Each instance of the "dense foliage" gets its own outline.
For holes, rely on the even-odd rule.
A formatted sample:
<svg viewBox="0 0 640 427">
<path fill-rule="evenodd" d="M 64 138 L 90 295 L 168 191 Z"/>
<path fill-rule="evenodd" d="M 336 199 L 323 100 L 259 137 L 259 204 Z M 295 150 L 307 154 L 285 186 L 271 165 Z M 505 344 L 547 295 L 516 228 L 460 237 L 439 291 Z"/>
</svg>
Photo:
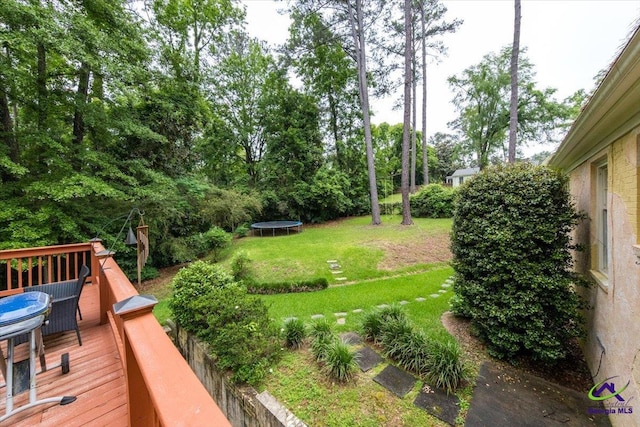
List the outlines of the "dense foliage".
<svg viewBox="0 0 640 427">
<path fill-rule="evenodd" d="M 453 211 L 454 189 L 449 187 L 445 187 L 439 184 L 431 184 L 424 187 L 416 194 L 412 196 L 410 200 L 412 216 L 417 217 L 440 218 L 449 218 L 453 216 Z"/>
<path fill-rule="evenodd" d="M 208 232 L 216 227 L 242 236 L 253 221 L 287 219 L 315 222 L 372 212 L 371 195 L 378 191 L 390 194 L 399 187 L 403 125 L 365 125 L 366 109 L 360 103 L 359 69 L 347 12 L 354 2 L 332 2 L 336 9 L 316 0 L 297 0 L 289 5 L 292 21 L 287 43 L 278 50 L 247 35 L 243 4 L 233 0 L 165 0 L 133 2 L 123 0 L 70 2 L 58 0 L 44 2 L 0 1 L 0 152 L 0 249 L 74 243 L 101 236 L 106 247 L 115 250 L 118 263 L 135 271 L 135 251 L 121 244 L 118 234 L 127 212 L 138 206 L 149 226 L 150 254 L 148 265 L 158 268 L 199 258 L 212 242 Z M 390 54 L 401 39 L 396 23 L 401 7 L 395 2 L 357 2 L 364 7 L 365 21 L 358 24 L 369 47 L 369 87 L 379 95 L 389 90 L 397 58 Z M 431 179 L 441 179 L 457 165 L 453 139 L 428 149 L 419 145 L 412 151 L 416 181 L 423 182 L 427 162 Z M 444 16 L 446 9 L 437 1 L 422 2 L 430 25 L 414 42 L 428 44 L 432 54 L 443 51 L 440 36 L 450 28 Z M 298 77 L 304 84 L 291 84 Z"/>
<path fill-rule="evenodd" d="M 258 283 L 251 281 L 247 282 L 247 287 L 250 293 L 255 294 L 275 294 L 282 293 L 305 292 L 312 292 L 322 290 L 328 288 L 328 280 L 324 277 L 319 277 L 310 279 L 293 281 L 277 282 Z"/>
<path fill-rule="evenodd" d="M 253 384 L 259 383 L 265 376 L 268 368 L 279 354 L 279 333 L 276 326 L 269 317 L 267 308 L 262 300 L 247 294 L 246 289 L 237 283 L 218 266 L 201 261 L 197 261 L 180 270 L 173 280 L 174 291 L 169 304 L 176 322 L 182 327 L 208 344 L 219 368 L 225 370 L 230 370 L 234 381 Z"/>
<path fill-rule="evenodd" d="M 473 325 L 480 337 L 488 343 L 490 352 L 496 357 L 510 359 L 523 354 L 545 362 L 553 362 L 564 357 L 567 342 L 582 333 L 582 323 L 578 311 L 583 305 L 573 286 L 583 283 L 571 270 L 572 266 L 570 232 L 582 216 L 574 210 L 567 186 L 567 178 L 559 172 L 543 167 L 535 167 L 525 164 L 489 168 L 462 187 L 456 200 L 452 237 L 455 275 L 453 310 L 458 314 L 470 317 Z"/>
</svg>

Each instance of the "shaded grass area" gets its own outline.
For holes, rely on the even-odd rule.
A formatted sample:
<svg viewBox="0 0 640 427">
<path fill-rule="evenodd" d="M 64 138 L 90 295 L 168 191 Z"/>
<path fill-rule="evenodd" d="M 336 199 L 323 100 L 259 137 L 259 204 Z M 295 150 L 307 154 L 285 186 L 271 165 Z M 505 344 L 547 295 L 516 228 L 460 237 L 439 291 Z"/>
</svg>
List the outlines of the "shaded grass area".
<svg viewBox="0 0 640 427">
<path fill-rule="evenodd" d="M 385 247 L 390 244 L 414 245 L 435 237 L 447 240 L 451 227 L 451 219 L 436 219 L 416 218 L 414 226 L 401 226 L 401 216 L 387 216 L 382 225 L 372 226 L 369 217 L 351 218 L 317 226 L 305 226 L 302 232 L 272 237 L 251 236 L 235 241 L 231 251 L 245 250 L 253 261 L 253 267 L 257 281 L 264 282 L 307 279 L 314 277 L 326 277 L 330 283 L 335 283 L 335 277 L 327 267 L 327 260 L 337 260 L 349 281 L 354 281 L 388 276 L 406 272 L 414 272 L 429 267 L 429 262 L 418 263 L 393 269 L 380 269 L 379 265 L 388 254 Z M 229 258 L 222 265 L 229 265 Z"/>
<path fill-rule="evenodd" d="M 367 373 L 359 372 L 355 380 L 345 384 L 333 382 L 313 358 L 307 349 L 287 352 L 266 381 L 264 387 L 309 426 L 441 426 L 448 425 L 413 405 L 414 400 L 423 385 L 423 381 L 418 381 L 411 392 L 401 400 L 372 380 L 379 373 L 386 364 L 381 365 Z M 440 341 L 454 340 L 444 328 L 440 319 L 443 313 L 448 310 L 451 290 L 441 285 L 453 274 L 453 268 L 435 264 L 430 271 L 398 277 L 366 281 L 351 285 L 335 286 L 316 293 L 261 296 L 270 307 L 270 314 L 278 321 L 284 322 L 286 318 L 297 317 L 309 325 L 313 314 L 322 314 L 333 323 L 337 317 L 334 313 L 346 313 L 345 325 L 335 325 L 336 332 L 359 331 L 363 314 L 381 304 L 398 304 L 402 301 L 407 301 L 403 309 L 416 328 L 422 330 L 431 337 Z M 457 424 L 462 426 L 473 390 L 472 385 L 468 385 L 455 393 L 461 401 L 461 414 Z M 421 296 L 425 301 L 416 301 Z M 357 309 L 363 309 L 358 313 L 353 313 Z M 436 299 L 430 296 L 440 294 Z"/>
<path fill-rule="evenodd" d="M 413 405 L 413 401 L 420 390 L 422 384 L 419 380 L 412 390 L 404 398 L 400 399 L 373 381 L 373 377 L 378 374 L 383 365 L 366 373 L 359 372 L 352 382 L 345 384 L 334 383 L 321 371 L 308 350 L 303 349 L 292 352 L 287 352 L 278 367 L 266 382 L 265 388 L 310 427 L 328 427 L 359 426 L 365 427 L 398 426 L 443 426 L 447 425 Z"/>
</svg>

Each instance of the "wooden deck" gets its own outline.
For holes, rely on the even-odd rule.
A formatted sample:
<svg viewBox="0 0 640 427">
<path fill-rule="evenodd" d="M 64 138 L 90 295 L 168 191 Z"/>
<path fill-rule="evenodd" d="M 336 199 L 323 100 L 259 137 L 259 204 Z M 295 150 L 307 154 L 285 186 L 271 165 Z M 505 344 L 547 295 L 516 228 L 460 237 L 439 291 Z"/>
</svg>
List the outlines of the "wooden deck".
<svg viewBox="0 0 640 427">
<path fill-rule="evenodd" d="M 70 372 L 63 375 L 60 368 L 51 369 L 37 375 L 37 395 L 39 399 L 65 395 L 77 396 L 77 401 L 65 406 L 50 404 L 40 405 L 15 415 L 4 421 L 0 425 L 16 427 L 27 426 L 128 426 L 128 409 L 124 371 L 111 326 L 99 324 L 99 292 L 98 285 L 85 285 L 80 302 L 83 320 L 79 322 L 83 345 L 79 347 L 75 332 L 70 332 L 44 338 L 47 367 L 60 363 L 61 354 L 68 352 L 70 359 Z M 14 409 L 29 401 L 29 393 L 26 391 L 14 397 Z M 5 415 L 6 387 L 2 386 L 0 390 L 0 415 Z M 27 344 L 22 344 L 16 348 L 17 360 L 27 359 Z M 3 351 L 6 357 L 6 343 L 2 343 Z M 39 360 L 35 365 L 40 369 Z"/>
</svg>

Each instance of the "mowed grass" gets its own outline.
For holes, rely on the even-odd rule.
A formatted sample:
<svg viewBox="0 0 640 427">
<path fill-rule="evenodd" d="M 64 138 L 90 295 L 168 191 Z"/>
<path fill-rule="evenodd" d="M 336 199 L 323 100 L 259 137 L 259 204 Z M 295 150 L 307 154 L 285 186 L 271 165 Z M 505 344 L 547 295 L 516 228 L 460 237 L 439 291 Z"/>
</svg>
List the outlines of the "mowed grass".
<svg viewBox="0 0 640 427">
<path fill-rule="evenodd" d="M 337 260 L 348 282 L 391 276 L 404 273 L 421 271 L 432 267 L 427 263 L 414 263 L 391 269 L 381 269 L 380 265 L 390 253 L 388 246 L 419 245 L 431 238 L 448 239 L 452 223 L 450 219 L 431 219 L 415 218 L 413 226 L 401 226 L 401 216 L 384 216 L 383 224 L 376 226 L 371 225 L 369 217 L 351 218 L 317 226 L 304 226 L 302 232 L 276 236 L 251 236 L 234 241 L 232 252 L 245 251 L 253 261 L 253 269 L 258 282 L 272 282 L 284 280 L 300 280 L 324 276 L 331 283 L 337 283 L 336 276 L 329 268 L 327 261 Z M 229 265 L 231 254 L 222 265 Z"/>
<path fill-rule="evenodd" d="M 358 331 L 362 313 L 383 304 L 399 304 L 404 301 L 404 308 L 415 325 L 429 334 L 442 336 L 446 333 L 440 321 L 440 315 L 449 308 L 449 300 L 452 294 L 449 288 L 442 288 L 443 283 L 453 274 L 452 267 L 437 265 L 425 272 L 384 279 L 371 280 L 343 286 L 335 286 L 319 292 L 270 295 L 261 296 L 268 306 L 270 315 L 277 321 L 284 323 L 284 319 L 296 317 L 308 323 L 313 315 L 323 314 L 327 319 L 333 320 L 337 318 L 336 313 L 345 313 L 345 325 L 336 326 L 339 331 Z M 424 301 L 417 301 L 416 298 L 424 298 Z M 441 296 L 436 298 L 430 297 L 437 294 Z M 447 292 L 438 292 L 442 289 Z"/>
</svg>

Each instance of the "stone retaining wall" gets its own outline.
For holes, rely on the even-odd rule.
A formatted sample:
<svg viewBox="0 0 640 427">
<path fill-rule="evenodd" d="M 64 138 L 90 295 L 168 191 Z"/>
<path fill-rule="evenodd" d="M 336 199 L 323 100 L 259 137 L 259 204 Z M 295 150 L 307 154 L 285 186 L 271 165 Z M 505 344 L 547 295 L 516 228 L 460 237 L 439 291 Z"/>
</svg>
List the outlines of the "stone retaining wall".
<svg viewBox="0 0 640 427">
<path fill-rule="evenodd" d="M 283 406 L 267 391 L 258 394 L 252 387 L 233 384 L 225 374 L 218 371 L 209 355 L 206 344 L 202 343 L 175 324 L 169 322 L 168 333 L 174 343 L 197 376 L 234 427 L 307 427 L 296 416 Z"/>
</svg>

